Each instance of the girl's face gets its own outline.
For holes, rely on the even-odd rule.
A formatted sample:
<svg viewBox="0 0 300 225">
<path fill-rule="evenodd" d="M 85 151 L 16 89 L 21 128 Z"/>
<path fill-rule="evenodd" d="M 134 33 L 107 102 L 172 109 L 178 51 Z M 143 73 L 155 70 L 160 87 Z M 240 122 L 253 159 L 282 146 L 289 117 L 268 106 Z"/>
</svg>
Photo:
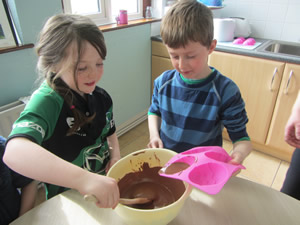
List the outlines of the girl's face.
<svg viewBox="0 0 300 225">
<path fill-rule="evenodd" d="M 82 96 L 84 96 L 84 94 L 88 94 L 93 92 L 95 88 L 97 83 L 101 78 L 103 74 L 103 60 L 96 50 L 89 42 L 85 42 L 83 51 L 81 55 L 76 69 L 75 74 L 77 81 L 77 87 L 74 78 L 74 65 L 76 65 L 77 55 L 76 51 L 67 51 L 75 56 L 71 56 L 73 60 L 69 69 L 62 74 L 61 78 L 70 88 L 78 93 Z M 75 45 L 70 45 L 73 46 Z"/>
<path fill-rule="evenodd" d="M 198 42 L 189 41 L 187 45 L 183 48 L 184 47 L 176 48 L 171 48 L 167 46 L 167 49 L 170 55 L 171 61 L 174 68 L 183 76 L 188 79 L 202 79 L 207 77 L 211 72 L 211 71 L 208 65 L 208 58 L 209 54 L 213 51 L 216 45 L 216 41 L 213 39 L 211 46 L 208 48 L 204 46 Z"/>
</svg>

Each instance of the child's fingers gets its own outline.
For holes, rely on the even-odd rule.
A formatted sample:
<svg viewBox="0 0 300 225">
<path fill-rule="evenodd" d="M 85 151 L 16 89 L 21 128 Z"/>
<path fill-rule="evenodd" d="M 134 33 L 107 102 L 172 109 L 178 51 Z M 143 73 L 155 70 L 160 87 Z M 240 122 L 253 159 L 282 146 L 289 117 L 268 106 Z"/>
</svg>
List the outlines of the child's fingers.
<svg viewBox="0 0 300 225">
<path fill-rule="evenodd" d="M 239 169 L 233 173 L 232 176 L 234 176 L 238 175 L 241 171 L 241 169 Z"/>
<path fill-rule="evenodd" d="M 244 159 L 241 153 L 239 152 L 233 152 L 232 156 L 231 154 L 232 160 L 228 162 L 235 165 L 241 164 L 242 163 Z"/>
</svg>

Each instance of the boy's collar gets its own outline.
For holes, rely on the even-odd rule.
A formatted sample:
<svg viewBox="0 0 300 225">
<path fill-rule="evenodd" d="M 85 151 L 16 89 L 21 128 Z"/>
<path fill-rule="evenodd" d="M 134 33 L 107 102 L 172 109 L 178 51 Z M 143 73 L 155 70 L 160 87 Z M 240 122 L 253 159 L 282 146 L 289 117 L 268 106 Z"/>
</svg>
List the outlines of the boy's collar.
<svg viewBox="0 0 300 225">
<path fill-rule="evenodd" d="M 209 68 L 211 69 L 211 73 L 205 78 L 199 79 L 190 79 L 186 78 L 181 74 L 179 74 L 181 78 L 185 83 L 190 84 L 197 84 L 203 82 L 209 78 L 213 73 L 215 70 L 214 68 Z"/>
</svg>

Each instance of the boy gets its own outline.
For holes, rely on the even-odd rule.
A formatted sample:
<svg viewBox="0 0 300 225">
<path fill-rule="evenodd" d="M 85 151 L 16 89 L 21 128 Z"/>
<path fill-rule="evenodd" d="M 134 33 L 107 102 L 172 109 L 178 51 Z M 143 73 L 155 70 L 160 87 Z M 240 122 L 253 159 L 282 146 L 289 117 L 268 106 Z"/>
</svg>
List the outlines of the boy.
<svg viewBox="0 0 300 225">
<path fill-rule="evenodd" d="M 18 174 L 10 169 L 3 163 L 2 159 L 4 152 L 6 139 L 0 136 L 0 158 L 1 156 L 0 165 L 0 225 L 7 225 L 18 217 L 34 207 L 35 200 L 37 191 L 37 182 L 33 181 L 30 179 L 19 174 Z"/>
<path fill-rule="evenodd" d="M 171 7 L 162 20 L 161 29 L 161 37 L 168 50 L 174 70 L 166 71 L 155 80 L 152 101 L 148 114 L 148 118 L 150 137 L 150 141 L 147 147 L 156 148 L 165 148 L 180 152 L 184 151 L 197 146 L 222 146 L 222 131 L 225 126 L 233 143 L 232 159 L 231 163 L 242 163 L 251 151 L 252 148 L 250 140 L 246 130 L 246 124 L 248 120 L 245 109 L 245 105 L 238 88 L 234 82 L 221 74 L 214 68 L 208 66 L 208 57 L 216 47 L 216 40 L 213 40 L 213 19 L 211 11 L 204 5 L 194 0 L 181 0 Z"/>
</svg>

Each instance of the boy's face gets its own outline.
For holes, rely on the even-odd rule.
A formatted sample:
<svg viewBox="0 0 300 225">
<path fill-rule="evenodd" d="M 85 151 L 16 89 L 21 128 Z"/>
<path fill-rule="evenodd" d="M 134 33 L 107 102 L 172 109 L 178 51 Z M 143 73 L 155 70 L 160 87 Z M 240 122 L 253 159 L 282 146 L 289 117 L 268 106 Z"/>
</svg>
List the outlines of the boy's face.
<svg viewBox="0 0 300 225">
<path fill-rule="evenodd" d="M 200 43 L 198 42 L 189 41 L 187 45 L 183 48 L 184 47 L 176 48 L 171 48 L 166 45 L 168 51 L 170 55 L 171 61 L 174 68 L 183 76 L 188 79 L 202 79 L 207 77 L 211 72 L 211 71 L 208 65 L 208 58 L 209 54 L 213 51 L 216 46 L 216 40 L 213 40 L 211 46 L 208 48 Z"/>
</svg>

